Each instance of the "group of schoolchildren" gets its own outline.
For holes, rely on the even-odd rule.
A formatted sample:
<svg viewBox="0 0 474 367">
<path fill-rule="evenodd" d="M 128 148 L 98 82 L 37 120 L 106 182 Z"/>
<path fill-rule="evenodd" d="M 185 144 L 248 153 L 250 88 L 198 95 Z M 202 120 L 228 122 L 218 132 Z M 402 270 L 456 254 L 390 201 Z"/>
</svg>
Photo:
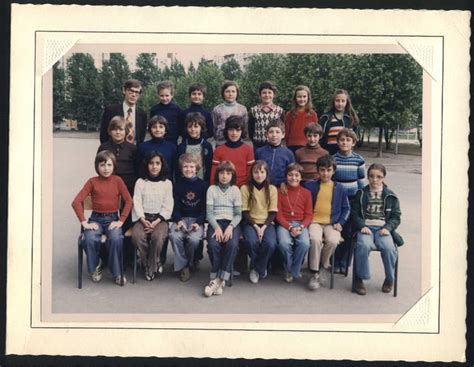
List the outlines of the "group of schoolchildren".
<svg viewBox="0 0 474 367">
<path fill-rule="evenodd" d="M 239 86 L 233 81 L 226 81 L 221 88 L 222 103 L 209 112 L 202 105 L 207 89 L 200 82 L 189 87 L 190 107 L 183 110 L 173 102 L 173 85 L 168 80 L 159 84 L 157 90 L 160 103 L 151 108 L 148 122 L 136 104 L 142 88 L 138 80 L 130 79 L 124 84 L 124 104 L 105 109 L 101 129 L 101 143 L 95 161 L 97 176 L 89 179 L 72 203 L 84 231 L 82 246 L 87 255 L 87 268 L 94 282 L 100 281 L 105 262 L 118 285 L 126 283 L 122 267 L 123 233 L 131 228 L 131 242 L 138 251 L 145 278 L 150 281 L 163 271 L 168 238 L 174 252 L 174 268 L 182 281 L 187 281 L 202 259 L 204 238 L 211 265 L 210 282 L 204 287 L 204 296 L 221 295 L 236 266 L 244 270 L 250 257 L 249 280 L 254 284 L 267 277 L 269 267 L 280 259 L 285 281 L 289 283 L 301 276 L 301 268 L 307 253 L 310 274 L 308 286 L 312 291 L 321 287 L 320 271 L 330 271 L 332 255 L 336 273 L 345 273 L 351 261 L 351 241 L 355 237 L 356 292 L 362 296 L 367 292 L 363 281 L 370 278 L 368 259 L 370 251 L 376 249 L 381 251 L 385 272 L 382 292 L 390 292 L 393 286 L 397 247 L 404 242 L 395 230 L 400 223 L 400 206 L 396 195 L 383 183 L 387 172 L 382 164 L 372 164 L 367 171 L 369 184 L 365 185 L 365 160 L 353 150 L 358 139 L 354 132 L 358 119 L 346 90 L 336 90 L 326 113 L 319 119 L 312 107 L 310 89 L 305 86 L 296 86 L 292 100 L 292 109 L 287 112 L 272 102 L 278 90 L 272 82 L 262 82 L 259 87 L 260 104 L 247 109 L 237 102 L 240 93 Z M 92 200 L 92 214 L 88 220 L 84 217 L 83 202 L 89 195 Z M 107 235 L 107 256 L 101 256 L 100 236 Z M 145 125 L 151 138 L 145 142 Z M 207 140 L 213 137 L 216 148 Z"/>
</svg>

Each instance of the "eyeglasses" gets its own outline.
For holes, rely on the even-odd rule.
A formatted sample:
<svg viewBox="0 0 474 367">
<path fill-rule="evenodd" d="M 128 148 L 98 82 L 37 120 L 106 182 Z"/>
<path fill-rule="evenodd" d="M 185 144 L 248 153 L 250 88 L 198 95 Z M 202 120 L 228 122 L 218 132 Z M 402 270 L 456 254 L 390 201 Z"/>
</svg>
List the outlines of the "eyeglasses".
<svg viewBox="0 0 474 367">
<path fill-rule="evenodd" d="M 128 92 L 132 94 L 140 95 L 141 94 L 141 90 L 131 89 L 127 89 Z"/>
</svg>

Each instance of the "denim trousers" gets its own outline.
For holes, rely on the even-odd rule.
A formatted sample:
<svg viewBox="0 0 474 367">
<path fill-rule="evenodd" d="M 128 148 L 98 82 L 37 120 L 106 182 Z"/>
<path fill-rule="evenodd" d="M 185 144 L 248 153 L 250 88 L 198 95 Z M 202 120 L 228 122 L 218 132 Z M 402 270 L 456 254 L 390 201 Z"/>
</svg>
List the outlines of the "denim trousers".
<svg viewBox="0 0 474 367">
<path fill-rule="evenodd" d="M 211 263 L 210 279 L 214 279 L 217 277 L 225 280 L 229 280 L 235 258 L 236 257 L 239 243 L 240 231 L 240 226 L 233 227 L 232 238 L 225 242 L 218 242 L 215 237 L 211 237 L 214 233 L 214 229 L 209 224 L 207 233 L 208 245 L 208 252 Z M 223 233 L 231 221 L 230 220 L 216 220 Z"/>
<path fill-rule="evenodd" d="M 300 235 L 296 237 L 292 237 L 289 231 L 281 226 L 277 226 L 277 233 L 278 241 L 277 245 L 284 258 L 284 264 L 286 272 L 292 274 L 295 279 L 301 276 L 300 272 L 303 261 L 309 249 L 310 244 L 309 235 L 307 228 L 304 228 Z M 297 226 L 302 223 L 298 221 L 291 221 L 288 223 L 292 226 Z"/>
<path fill-rule="evenodd" d="M 396 246 L 393 241 L 392 236 L 389 234 L 385 236 L 379 234 L 378 231 L 383 227 L 377 226 L 368 226 L 372 233 L 370 234 L 365 234 L 361 232 L 357 232 L 357 240 L 355 250 L 355 260 L 357 277 L 363 280 L 367 280 L 370 279 L 370 272 L 368 259 L 371 251 L 376 250 L 380 251 L 384 267 L 386 280 L 390 282 L 394 282 L 394 273 L 395 265 L 398 255 L 398 251 Z"/>
<path fill-rule="evenodd" d="M 259 241 L 257 233 L 254 227 L 249 224 L 244 224 L 243 227 L 244 244 L 250 257 L 250 269 L 256 270 L 261 277 L 266 277 L 268 262 L 274 251 L 276 246 L 276 232 L 273 224 L 269 224 L 265 231 L 261 242 Z"/>
<path fill-rule="evenodd" d="M 174 254 L 174 270 L 179 271 L 186 267 L 193 265 L 195 252 L 199 245 L 199 244 L 203 237 L 204 229 L 203 225 L 199 225 L 198 229 L 195 231 L 190 230 L 192 224 L 196 222 L 196 218 L 189 217 L 185 217 L 181 219 L 185 223 L 187 230 L 178 230 L 176 223 L 172 224 L 169 232 L 169 236 L 172 246 Z"/>
<path fill-rule="evenodd" d="M 107 236 L 106 248 L 107 246 L 107 264 L 112 275 L 116 277 L 121 275 L 123 251 L 123 241 L 122 228 L 115 228 L 109 231 L 108 227 L 111 222 L 118 220 L 118 213 L 100 213 L 92 212 L 92 213 L 87 223 L 96 223 L 100 227 L 96 230 L 84 229 L 84 236 L 81 245 L 86 253 L 87 257 L 87 264 L 88 272 L 90 273 L 94 272 L 99 262 L 99 256 L 101 244 L 100 240 L 103 233 Z"/>
</svg>

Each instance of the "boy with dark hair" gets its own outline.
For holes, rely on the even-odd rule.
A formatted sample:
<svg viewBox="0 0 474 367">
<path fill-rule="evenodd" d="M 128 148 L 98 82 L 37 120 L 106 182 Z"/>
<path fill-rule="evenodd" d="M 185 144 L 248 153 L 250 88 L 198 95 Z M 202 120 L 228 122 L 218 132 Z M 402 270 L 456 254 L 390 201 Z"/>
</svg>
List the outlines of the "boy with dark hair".
<svg viewBox="0 0 474 367">
<path fill-rule="evenodd" d="M 304 128 L 304 132 L 306 139 L 306 146 L 299 149 L 295 152 L 295 156 L 296 162 L 300 164 L 303 168 L 302 181 L 308 181 L 319 178 L 317 166 L 315 164 L 321 156 L 329 155 L 328 151 L 320 146 L 319 141 L 322 135 L 322 129 L 320 125 L 316 123 L 312 123 Z"/>
<path fill-rule="evenodd" d="M 176 146 L 177 144 L 179 134 L 178 127 L 178 118 L 181 112 L 181 108 L 173 101 L 174 89 L 174 84 L 170 81 L 161 81 L 157 86 L 157 92 L 159 99 L 159 103 L 152 107 L 150 111 L 150 118 L 156 115 L 164 117 L 168 123 L 168 130 L 166 136 L 166 140 L 172 143 Z"/>
<path fill-rule="evenodd" d="M 202 129 L 203 133 L 202 138 L 206 139 L 213 136 L 213 131 L 214 127 L 211 112 L 204 108 L 203 103 L 207 90 L 206 86 L 202 83 L 197 82 L 191 85 L 188 90 L 188 95 L 191 101 L 191 103 L 189 107 L 181 111 L 179 116 L 178 123 L 179 132 L 183 139 L 187 136 L 185 118 L 190 113 L 200 113 L 204 117 L 205 121 L 205 129 Z"/>
<path fill-rule="evenodd" d="M 310 243 L 309 258 L 309 269 L 312 274 L 308 284 L 309 289 L 314 290 L 320 288 L 320 262 L 324 268 L 329 269 L 329 261 L 341 239 L 341 232 L 344 225 L 348 219 L 350 212 L 350 207 L 346 191 L 341 183 L 333 182 L 332 178 L 337 166 L 333 157 L 327 155 L 319 158 L 316 164 L 319 179 L 308 182 L 302 185 L 311 192 L 313 205 L 313 217 L 312 222 L 309 227 Z M 325 240 L 323 245 L 323 235 Z"/>
<path fill-rule="evenodd" d="M 196 175 L 207 182 L 209 182 L 212 162 L 213 152 L 212 146 L 204 137 L 206 134 L 206 123 L 203 115 L 198 112 L 191 112 L 186 115 L 184 122 L 186 132 L 182 141 L 178 148 L 178 157 L 185 153 L 190 153 L 198 157 L 201 163 Z"/>
<path fill-rule="evenodd" d="M 286 178 L 285 172 L 288 165 L 295 162 L 294 156 L 292 152 L 281 144 L 285 134 L 284 123 L 280 120 L 274 120 L 269 123 L 266 128 L 267 144 L 262 147 L 257 149 L 256 154 L 256 160 L 262 160 L 266 162 L 270 169 L 271 183 L 278 187 Z"/>
<path fill-rule="evenodd" d="M 100 142 L 103 143 L 109 140 L 108 127 L 111 120 L 114 116 L 120 116 L 124 117 L 128 124 L 129 133 L 127 135 L 126 140 L 131 143 L 138 144 L 144 141 L 146 133 L 146 129 L 147 119 L 145 111 L 137 107 L 137 102 L 140 96 L 142 90 L 140 82 L 135 79 L 128 79 L 123 86 L 123 93 L 124 99 L 122 103 L 110 105 L 104 108 L 100 130 Z"/>
</svg>

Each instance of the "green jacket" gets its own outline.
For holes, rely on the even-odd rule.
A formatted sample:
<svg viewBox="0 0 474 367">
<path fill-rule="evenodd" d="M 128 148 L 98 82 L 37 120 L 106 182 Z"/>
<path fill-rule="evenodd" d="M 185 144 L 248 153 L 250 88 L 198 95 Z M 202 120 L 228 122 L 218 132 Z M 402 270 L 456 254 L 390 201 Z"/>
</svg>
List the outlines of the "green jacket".
<svg viewBox="0 0 474 367">
<path fill-rule="evenodd" d="M 396 230 L 400 223 L 401 212 L 400 207 L 399 200 L 395 194 L 384 184 L 382 194 L 382 198 L 384 202 L 385 220 L 385 225 L 382 227 L 387 229 L 391 234 L 394 241 L 397 246 L 400 246 L 404 244 L 404 240 L 396 231 Z M 365 226 L 365 208 L 367 207 L 370 188 L 367 184 L 363 189 L 358 190 L 351 206 L 351 219 L 354 232 L 355 231 L 360 231 Z"/>
</svg>

